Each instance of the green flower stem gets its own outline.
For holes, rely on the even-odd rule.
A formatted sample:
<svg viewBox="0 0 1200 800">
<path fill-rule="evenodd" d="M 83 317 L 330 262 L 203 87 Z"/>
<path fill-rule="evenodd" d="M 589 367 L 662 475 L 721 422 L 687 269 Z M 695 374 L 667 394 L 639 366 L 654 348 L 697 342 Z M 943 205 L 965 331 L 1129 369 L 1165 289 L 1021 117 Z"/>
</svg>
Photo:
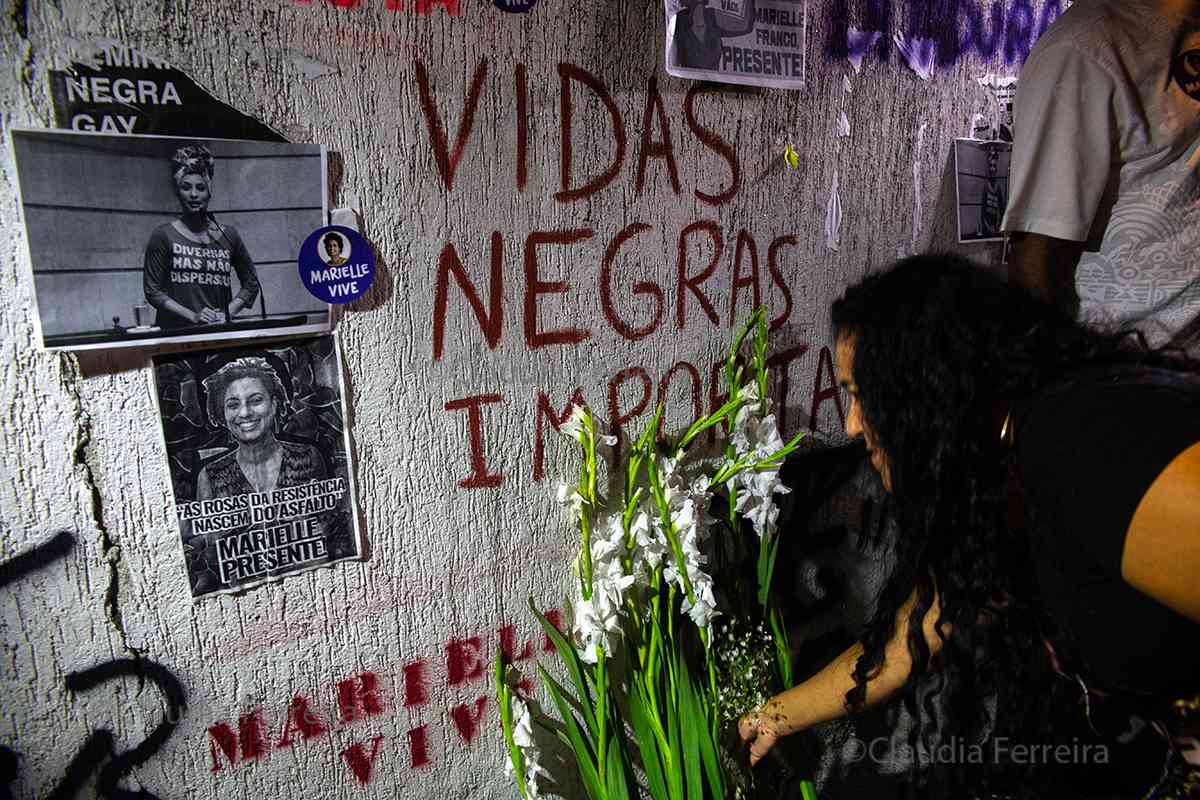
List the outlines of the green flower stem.
<svg viewBox="0 0 1200 800">
<path fill-rule="evenodd" d="M 668 610 L 667 621 L 668 631 L 667 642 L 671 651 L 668 655 L 668 673 L 670 684 L 670 696 L 675 697 L 676 680 L 674 672 L 675 668 L 675 660 L 673 656 L 674 647 L 676 643 L 674 631 L 675 605 L 677 590 L 675 584 L 668 584 Z"/>
<path fill-rule="evenodd" d="M 597 657 L 596 676 L 596 704 L 598 769 L 600 784 L 607 792 L 607 717 L 608 697 L 606 655 L 598 643 L 595 647 Z"/>
<path fill-rule="evenodd" d="M 500 710 L 503 734 L 510 758 L 514 768 L 514 774 L 522 800 L 526 800 L 529 796 L 525 778 L 525 767 L 523 750 L 514 741 L 511 701 L 511 691 L 504 676 L 505 659 L 502 651 L 498 646 L 495 661 L 495 668 L 494 675 L 496 683 L 497 699 Z"/>
<path fill-rule="evenodd" d="M 580 580 L 582 597 L 586 601 L 590 601 L 592 594 L 592 582 L 593 566 L 590 552 L 591 530 L 591 523 L 585 506 L 580 521 L 581 543 L 580 566 Z"/>
<path fill-rule="evenodd" d="M 732 392 L 740 383 L 736 375 L 736 362 L 744 341 L 751 332 L 765 316 L 765 310 L 761 305 L 751 315 L 746 324 L 739 332 L 732 344 L 726 362 L 726 372 L 727 384 Z"/>
<path fill-rule="evenodd" d="M 687 574 L 686 563 L 680 542 L 671 519 L 669 506 L 662 485 L 657 466 L 652 459 L 647 462 L 647 468 L 652 490 L 658 509 L 663 528 L 677 566 L 677 571 L 681 579 L 687 597 L 690 603 L 695 604 L 695 594 L 690 580 Z"/>
<path fill-rule="evenodd" d="M 792 688 L 793 684 L 793 678 L 791 666 L 790 651 L 786 628 L 783 623 L 781 614 L 777 608 L 771 606 L 768 611 L 768 615 L 776 651 L 776 665 L 781 685 L 784 689 Z"/>
<path fill-rule="evenodd" d="M 766 364 L 767 342 L 767 326 L 764 309 L 760 306 L 755 313 L 755 331 L 753 365 L 756 377 L 760 407 L 760 415 L 766 415 L 768 406 L 767 389 L 767 368 Z"/>
<path fill-rule="evenodd" d="M 661 613 L 663 565 L 660 563 L 656 568 L 651 583 L 651 639 L 647 658 L 643 665 L 648 681 L 648 686 L 652 687 L 657 686 L 657 677 L 659 670 L 659 658 L 662 644 L 661 625 Z M 654 700 L 656 713 L 657 713 L 657 696 L 651 691 L 651 696 Z"/>
<path fill-rule="evenodd" d="M 676 445 L 673 453 L 674 457 L 678 457 L 700 433 L 726 420 L 731 420 L 735 417 L 737 412 L 746 402 L 741 399 L 740 392 L 734 392 L 732 398 L 711 414 L 701 418 L 692 423 Z"/>
<path fill-rule="evenodd" d="M 593 567 L 590 549 L 592 530 L 592 522 L 591 515 L 595 512 L 597 500 L 596 483 L 597 485 L 596 468 L 595 431 L 593 416 L 589 409 L 584 408 L 583 415 L 584 430 L 581 444 L 584 454 L 584 459 L 579 490 L 583 498 L 580 519 L 581 545 L 581 593 L 584 601 L 590 601 L 592 596 Z"/>
</svg>

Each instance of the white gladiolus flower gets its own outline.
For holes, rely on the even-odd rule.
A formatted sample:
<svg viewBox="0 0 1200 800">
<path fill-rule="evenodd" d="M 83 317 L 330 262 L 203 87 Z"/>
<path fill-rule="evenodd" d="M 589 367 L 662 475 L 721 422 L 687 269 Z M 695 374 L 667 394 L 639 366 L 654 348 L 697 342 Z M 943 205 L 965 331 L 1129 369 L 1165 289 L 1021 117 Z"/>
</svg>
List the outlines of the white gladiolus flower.
<svg viewBox="0 0 1200 800">
<path fill-rule="evenodd" d="M 606 655 L 614 651 L 615 638 L 621 634 L 620 619 L 622 594 L 634 581 L 633 576 L 624 576 L 617 580 L 602 580 L 594 583 L 592 598 L 588 600 L 578 599 L 575 604 L 575 623 L 574 628 L 578 643 L 580 657 L 586 662 L 594 664 L 598 661 L 597 644 Z"/>
<path fill-rule="evenodd" d="M 790 492 L 779 480 L 778 467 L 760 470 L 746 469 L 727 482 L 727 488 L 732 493 L 736 491 L 735 511 L 750 520 L 759 537 L 773 533 L 779 513 L 773 499 L 774 494 L 784 494 Z M 759 418 L 750 405 L 739 410 L 730 439 L 738 458 L 748 457 L 751 461 L 762 462 L 784 447 L 773 413 Z"/>
<path fill-rule="evenodd" d="M 708 533 L 708 526 L 704 513 L 709 498 L 707 477 L 702 476 L 693 482 L 689 491 L 678 491 L 675 496 L 676 500 L 670 511 L 671 524 L 678 538 L 684 561 L 683 565 L 676 564 L 673 559 L 664 567 L 663 575 L 665 580 L 676 583 L 682 590 L 686 591 L 683 574 L 687 576 L 695 599 L 694 603 L 684 595 L 681 607 L 700 628 L 707 629 L 716 613 L 715 602 L 711 577 L 703 568 L 707 561 L 700 548 Z"/>
<path fill-rule="evenodd" d="M 524 781 L 529 798 L 536 798 L 540 796 L 537 781 L 539 775 L 548 775 L 547 771 L 539 764 L 540 754 L 532 734 L 532 719 L 528 705 L 514 692 L 511 698 L 511 705 L 514 722 L 513 727 L 513 742 L 521 749 L 525 768 Z M 511 778 L 515 775 L 515 768 L 510 754 L 505 760 L 505 772 Z"/>
<path fill-rule="evenodd" d="M 616 636 L 621 634 L 620 619 L 625 593 L 636 581 L 635 576 L 626 573 L 622 559 L 625 552 L 625 537 L 622 519 L 620 515 L 609 515 L 599 520 L 594 530 L 590 552 L 592 560 L 591 600 L 578 599 L 575 604 L 574 630 L 581 658 L 590 663 L 597 663 L 596 645 L 600 646 L 604 653 L 612 654 Z"/>
<path fill-rule="evenodd" d="M 561 482 L 556 486 L 555 499 L 560 504 L 569 507 L 573 517 L 577 519 L 582 515 L 585 501 L 583 496 L 579 492 L 577 487 Z"/>
<path fill-rule="evenodd" d="M 571 438 L 582 443 L 585 432 L 585 416 L 586 412 L 584 407 L 579 405 L 573 405 L 568 419 L 558 426 L 558 431 L 562 434 Z"/>
<path fill-rule="evenodd" d="M 643 559 L 648 569 L 644 570 L 635 570 L 635 574 L 648 583 L 649 577 L 647 573 L 655 570 L 669 551 L 668 544 L 658 524 L 658 517 L 653 518 L 655 524 L 651 524 L 651 517 L 644 511 L 638 511 L 631 522 L 631 532 L 635 538 L 637 546 L 634 555 L 636 564 Z"/>
<path fill-rule="evenodd" d="M 513 729 L 513 735 L 514 743 L 523 748 L 527 748 L 534 745 L 532 733 L 532 721 L 528 706 L 520 697 L 515 696 L 512 698 L 513 716 L 515 721 Z"/>
</svg>

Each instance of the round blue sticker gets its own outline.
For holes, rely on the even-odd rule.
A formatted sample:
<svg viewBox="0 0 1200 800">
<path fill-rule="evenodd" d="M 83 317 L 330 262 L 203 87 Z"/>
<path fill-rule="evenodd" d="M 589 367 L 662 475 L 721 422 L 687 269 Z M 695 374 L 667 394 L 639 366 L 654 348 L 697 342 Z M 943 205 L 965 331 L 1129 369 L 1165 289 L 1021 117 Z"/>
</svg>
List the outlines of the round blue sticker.
<svg viewBox="0 0 1200 800">
<path fill-rule="evenodd" d="M 535 5 L 538 0 L 493 0 L 494 5 L 502 11 L 510 13 L 525 13 L 531 10 Z"/>
<path fill-rule="evenodd" d="M 375 259 L 371 248 L 358 232 L 348 227 L 335 225 L 323 227 L 311 233 L 303 243 L 299 256 L 299 271 L 302 282 L 311 294 L 326 303 L 341 304 L 350 302 L 362 296 L 371 285 L 375 276 Z"/>
</svg>

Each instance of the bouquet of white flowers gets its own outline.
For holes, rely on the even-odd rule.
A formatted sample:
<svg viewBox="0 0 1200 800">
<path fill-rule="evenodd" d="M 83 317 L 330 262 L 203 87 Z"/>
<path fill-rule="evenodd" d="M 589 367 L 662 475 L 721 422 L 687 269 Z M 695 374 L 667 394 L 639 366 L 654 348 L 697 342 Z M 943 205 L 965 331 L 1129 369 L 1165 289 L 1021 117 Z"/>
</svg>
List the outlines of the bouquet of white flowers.
<svg viewBox="0 0 1200 800">
<path fill-rule="evenodd" d="M 638 797 L 639 776 L 644 776 L 643 791 L 655 800 L 715 800 L 742 793 L 730 758 L 721 758 L 720 730 L 768 692 L 792 685 L 787 636 L 770 591 L 777 549 L 775 495 L 787 492 L 778 475 L 782 460 L 796 448 L 803 434 L 783 443 L 767 396 L 766 321 L 760 307 L 732 343 L 724 368 L 730 400 L 712 413 L 695 421 L 670 447 L 660 451 L 655 439 L 663 414 L 661 406 L 622 462 L 610 466 L 620 501 L 613 504 L 599 493 L 598 451 L 616 445 L 616 438 L 605 436 L 589 409 L 576 406 L 560 430 L 579 444 L 583 460 L 577 485 L 560 485 L 557 498 L 571 510 L 583 540 L 576 566 L 579 585 L 570 640 L 529 603 L 563 660 L 573 693 L 540 666 L 539 672 L 562 720 L 548 727 L 574 754 L 590 800 L 624 800 Z M 534 741 L 529 705 L 514 691 L 498 655 L 495 678 L 510 769 L 523 799 L 538 796 L 537 777 L 544 773 Z M 733 559 L 713 556 L 757 547 L 753 608 L 728 608 L 731 635 L 720 642 L 719 595 L 724 608 L 736 591 L 720 592 L 714 583 Z M 707 460 L 694 455 L 691 448 L 702 432 L 714 428 L 725 434 L 723 453 Z M 747 665 L 763 657 L 746 649 L 753 640 L 774 642 L 765 659 L 770 668 L 747 671 Z M 774 685 L 744 690 L 746 674 Z M 721 537 L 750 539 L 752 544 L 726 542 L 714 548 Z M 757 637 L 745 635 L 756 619 L 762 626 Z"/>
</svg>

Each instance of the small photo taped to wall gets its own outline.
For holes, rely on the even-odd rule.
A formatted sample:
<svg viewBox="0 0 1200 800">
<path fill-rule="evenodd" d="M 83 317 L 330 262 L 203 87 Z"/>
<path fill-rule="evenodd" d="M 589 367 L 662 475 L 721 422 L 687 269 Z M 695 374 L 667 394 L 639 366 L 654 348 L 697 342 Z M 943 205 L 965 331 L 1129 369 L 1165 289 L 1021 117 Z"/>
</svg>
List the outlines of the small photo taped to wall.
<svg viewBox="0 0 1200 800">
<path fill-rule="evenodd" d="M 1001 228 L 1009 192 L 1008 185 L 1012 146 L 1010 142 L 995 140 L 956 139 L 954 143 L 957 207 L 958 241 L 962 243 L 999 241 L 1003 239 Z"/>
<path fill-rule="evenodd" d="M 27 129 L 13 131 L 12 139 L 42 345 L 47 350 L 76 350 L 143 346 L 168 342 L 208 342 L 330 330 L 330 309 L 305 289 L 297 268 L 297 254 L 308 233 L 326 224 L 328 208 L 325 149 L 321 145 L 236 140 L 104 134 Z"/>
</svg>

